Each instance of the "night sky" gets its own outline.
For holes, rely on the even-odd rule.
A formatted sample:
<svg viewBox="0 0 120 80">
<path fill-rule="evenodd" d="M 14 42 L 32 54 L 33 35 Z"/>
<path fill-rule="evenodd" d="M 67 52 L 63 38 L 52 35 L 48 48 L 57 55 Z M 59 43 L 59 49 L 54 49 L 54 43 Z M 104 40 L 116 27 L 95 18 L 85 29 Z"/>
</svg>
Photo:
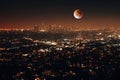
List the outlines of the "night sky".
<svg viewBox="0 0 120 80">
<path fill-rule="evenodd" d="M 77 26 L 81 28 L 102 28 L 107 27 L 120 28 L 120 1 L 118 0 L 0 0 L 0 28 L 20 28 L 22 24 L 23 25 L 29 25 L 33 26 L 35 24 L 41 25 L 43 23 L 48 25 L 55 24 L 59 25 L 63 25 L 66 27 Z M 73 16 L 73 11 L 76 9 L 80 9 L 83 11 L 84 15 L 84 17 L 80 20 L 75 19 Z"/>
</svg>

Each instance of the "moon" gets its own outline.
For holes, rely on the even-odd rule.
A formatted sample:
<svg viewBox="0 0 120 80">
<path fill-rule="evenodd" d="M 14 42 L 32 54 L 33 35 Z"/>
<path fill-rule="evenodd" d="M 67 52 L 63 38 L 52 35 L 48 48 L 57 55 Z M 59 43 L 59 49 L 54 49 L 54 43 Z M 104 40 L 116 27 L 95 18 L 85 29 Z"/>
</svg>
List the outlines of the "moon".
<svg viewBox="0 0 120 80">
<path fill-rule="evenodd" d="M 82 19 L 83 17 L 83 13 L 80 9 L 76 9 L 73 14 L 76 19 Z"/>
</svg>

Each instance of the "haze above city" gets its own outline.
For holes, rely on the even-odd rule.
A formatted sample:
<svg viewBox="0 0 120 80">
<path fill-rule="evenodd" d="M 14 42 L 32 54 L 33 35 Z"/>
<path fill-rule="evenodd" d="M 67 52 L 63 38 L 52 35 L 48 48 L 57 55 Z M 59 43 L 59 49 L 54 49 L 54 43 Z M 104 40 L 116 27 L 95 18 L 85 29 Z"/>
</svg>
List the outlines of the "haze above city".
<svg viewBox="0 0 120 80">
<path fill-rule="evenodd" d="M 120 2 L 116 0 L 96 0 L 69 0 L 71 1 L 63 0 L 24 0 L 5 0 L 1 0 L 0 3 L 0 27 L 1 29 L 14 28 L 30 28 L 37 24 L 38 26 L 43 27 L 40 25 L 44 24 L 49 26 L 50 25 L 56 24 L 57 25 L 62 25 L 66 28 L 74 27 L 75 28 L 84 29 L 88 28 L 93 29 L 98 28 L 103 29 L 101 28 L 106 28 L 110 27 L 111 28 L 115 28 L 119 29 L 120 27 L 120 22 L 119 24 L 120 19 L 120 15 L 119 17 L 120 12 L 120 8 L 119 4 Z M 74 18 L 73 13 L 75 9 L 80 9 L 83 11 L 84 15 L 82 19 L 78 20 Z"/>
<path fill-rule="evenodd" d="M 120 5 L 118 0 L 0 0 L 0 80 L 120 80 L 120 63 L 119 65 L 120 59 Z"/>
</svg>

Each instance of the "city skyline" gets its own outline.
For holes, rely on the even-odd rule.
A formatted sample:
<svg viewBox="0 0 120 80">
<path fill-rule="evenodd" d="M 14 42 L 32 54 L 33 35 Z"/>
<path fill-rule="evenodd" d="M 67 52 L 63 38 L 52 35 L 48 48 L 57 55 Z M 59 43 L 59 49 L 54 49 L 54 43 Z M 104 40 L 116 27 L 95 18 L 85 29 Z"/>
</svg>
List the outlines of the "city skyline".
<svg viewBox="0 0 120 80">
<path fill-rule="evenodd" d="M 73 0 L 69 1 L 61 0 L 51 0 L 53 1 L 47 0 L 39 0 L 41 1 L 35 0 L 36 1 L 31 0 L 27 1 L 21 0 L 14 1 L 16 0 L 8 1 L 10 0 L 1 0 L 0 3 L 0 28 L 23 28 L 23 25 L 27 26 L 30 28 L 36 24 L 40 26 L 41 26 L 42 23 L 49 25 L 47 26 L 54 24 L 58 25 L 62 25 L 66 28 L 67 27 L 78 27 L 81 29 L 92 28 L 90 29 L 99 28 L 111 27 L 114 28 L 120 28 L 120 22 L 119 24 L 120 19 L 119 15 L 120 11 L 119 1 L 115 0 L 117 1 L 108 0 L 110 1 L 104 0 L 100 0 L 98 1 L 94 0 L 88 1 L 90 0 Z M 80 9 L 83 11 L 84 15 L 84 17 L 80 20 L 76 20 L 73 15 L 73 13 L 75 9 Z"/>
<path fill-rule="evenodd" d="M 116 0 L 58 0 L 0 0 L 0 80 L 119 80 L 120 68 L 119 61 L 120 63 L 120 8 L 120 4 L 119 6 L 120 1 Z"/>
</svg>

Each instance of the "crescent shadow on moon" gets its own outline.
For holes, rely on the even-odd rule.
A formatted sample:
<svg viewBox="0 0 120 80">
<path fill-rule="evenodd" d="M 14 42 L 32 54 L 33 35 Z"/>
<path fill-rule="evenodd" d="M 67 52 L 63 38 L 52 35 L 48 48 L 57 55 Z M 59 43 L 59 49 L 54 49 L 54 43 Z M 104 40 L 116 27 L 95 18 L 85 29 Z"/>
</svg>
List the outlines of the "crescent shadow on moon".
<svg viewBox="0 0 120 80">
<path fill-rule="evenodd" d="M 83 17 L 83 13 L 80 9 L 76 9 L 73 14 L 73 16 L 77 19 L 81 19 Z"/>
</svg>

